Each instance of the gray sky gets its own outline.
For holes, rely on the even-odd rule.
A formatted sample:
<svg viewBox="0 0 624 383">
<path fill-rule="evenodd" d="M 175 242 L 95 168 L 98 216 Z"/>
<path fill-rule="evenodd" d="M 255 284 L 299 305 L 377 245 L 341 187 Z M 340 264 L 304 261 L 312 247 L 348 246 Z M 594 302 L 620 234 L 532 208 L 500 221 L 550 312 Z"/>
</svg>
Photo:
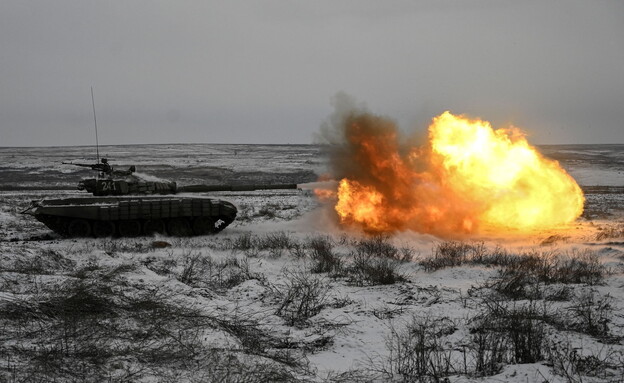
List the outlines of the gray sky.
<svg viewBox="0 0 624 383">
<path fill-rule="evenodd" d="M 528 131 L 533 143 L 624 143 L 624 1 L 582 0 L 537 1 L 477 0 L 386 1 L 358 0 L 175 1 L 3 0 L 0 4 L 0 146 L 89 145 L 94 142 L 90 87 L 94 86 L 100 144 L 204 142 L 209 143 L 312 143 L 314 133 L 332 111 L 331 98 L 341 90 L 364 102 L 371 111 L 397 119 L 404 130 L 425 129 L 432 117 L 448 110 L 490 120 L 498 128 L 511 123 Z"/>
</svg>

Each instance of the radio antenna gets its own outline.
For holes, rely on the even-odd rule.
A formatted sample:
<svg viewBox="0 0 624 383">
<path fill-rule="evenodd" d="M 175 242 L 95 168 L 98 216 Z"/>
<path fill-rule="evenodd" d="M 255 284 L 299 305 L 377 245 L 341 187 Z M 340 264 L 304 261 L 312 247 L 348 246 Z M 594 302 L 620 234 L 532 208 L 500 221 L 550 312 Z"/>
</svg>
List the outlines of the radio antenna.
<svg viewBox="0 0 624 383">
<path fill-rule="evenodd" d="M 91 86 L 92 105 L 93 109 L 94 122 L 95 128 L 96 148 L 97 163 L 100 164 L 99 149 L 98 135 L 97 124 L 96 113 L 94 100 L 94 96 L 93 87 Z"/>
</svg>

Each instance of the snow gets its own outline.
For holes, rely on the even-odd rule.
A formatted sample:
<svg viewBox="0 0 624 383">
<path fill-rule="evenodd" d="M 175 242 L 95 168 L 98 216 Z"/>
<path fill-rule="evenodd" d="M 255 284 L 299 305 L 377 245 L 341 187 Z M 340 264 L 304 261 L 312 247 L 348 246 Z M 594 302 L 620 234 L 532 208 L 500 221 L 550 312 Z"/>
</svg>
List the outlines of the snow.
<svg viewBox="0 0 624 383">
<path fill-rule="evenodd" d="M 112 239 L 64 239 L 50 234 L 44 226 L 18 213 L 32 199 L 81 195 L 46 191 L 0 192 L 0 307 L 19 299 L 30 299 L 38 288 L 60 285 L 76 278 L 77 270 L 93 270 L 94 275 L 114 275 L 115 289 L 128 293 L 140 288 L 170 294 L 174 300 L 199 309 L 202 313 L 233 321 L 257 321 L 258 328 L 293 344 L 308 345 L 307 349 L 293 347 L 291 353 L 304 355 L 308 366 L 302 377 L 321 382 L 325 378 L 355 371 L 365 372 L 373 365 L 381 363 L 389 356 L 388 341 L 393 329 L 404 329 L 415 317 L 450 320 L 457 325 L 457 330 L 444 339 L 458 350 L 471 339 L 468 320 L 482 310 L 478 289 L 499 275 L 500 268 L 472 263 L 427 272 L 418 262 L 432 256 L 437 245 L 452 239 L 408 231 L 395 233 L 387 241 L 397 248 L 409 248 L 414 259 L 398 264 L 398 270 L 407 280 L 389 285 L 354 284 L 346 277 L 309 273 L 313 260 L 309 256 L 300 257 L 288 249 L 235 249 L 233 244 L 246 236 L 259 240 L 278 233 L 301 245 L 313 238 L 328 238 L 333 244 L 332 250 L 346 262 L 351 262 L 356 243 L 367 238 L 363 233 L 338 226 L 332 210 L 318 202 L 311 191 L 313 184 L 299 191 L 286 190 L 237 193 L 216 193 L 209 196 L 231 201 L 239 208 L 239 219 L 218 235 L 192 238 L 149 237 Z M 608 328 L 615 342 L 550 326 L 546 329 L 552 339 L 560 339 L 579 349 L 582 355 L 595 357 L 601 360 L 624 360 L 624 243 L 623 237 L 596 239 L 600 231 L 622 227 L 624 206 L 617 206 L 621 194 L 604 199 L 589 195 L 587 209 L 591 214 L 605 212 L 600 218 L 585 217 L 571 225 L 528 233 L 485 233 L 460 240 L 469 244 L 482 244 L 488 249 L 501 247 L 514 254 L 559 252 L 569 254 L 588 250 L 595 253 L 608 272 L 603 282 L 597 286 L 573 285 L 574 292 L 592 291 L 600 297 L 609 297 L 612 311 Z M 320 147 L 281 146 L 197 145 L 106 147 L 104 153 L 119 160 L 119 167 L 130 165 L 166 168 L 169 176 L 177 173 L 189 180 L 199 177 L 185 173 L 209 164 L 230 173 L 225 182 L 262 167 L 257 183 L 271 182 L 270 173 L 286 174 L 293 179 L 302 174 L 320 174 L 327 160 Z M 61 155 L 50 149 L 35 148 L 23 150 L 0 148 L 5 169 L 22 173 L 39 172 L 51 182 L 63 181 L 62 177 L 70 178 L 64 165 L 50 164 L 65 155 L 71 158 L 88 158 L 89 148 L 69 148 Z M 320 312 L 301 324 L 290 325 L 277 312 L 296 273 L 318 280 L 327 291 Z M 537 363 L 504 365 L 499 373 L 484 377 L 456 373 L 449 376 L 451 382 L 560 382 L 568 381 L 544 360 Z M 560 161 L 584 185 L 624 186 L 620 163 L 567 163 Z M 226 349 L 243 346 L 239 337 L 212 327 L 202 334 L 205 344 Z M 576 148 L 558 153 L 565 158 L 622 158 L 617 149 L 610 146 L 601 150 Z M 217 273 L 218 265 L 223 273 L 247 266 L 250 277 L 232 286 L 208 278 L 209 273 Z M 185 281 L 180 275 L 193 257 L 204 261 L 204 279 L 196 282 Z M 570 302 L 551 302 L 552 309 L 569 307 Z M 583 376 L 583 381 L 609 381 L 600 376 Z M 0 365 L 11 363 L 0 347 Z M 166 241 L 170 247 L 152 248 L 154 241 Z M 50 168 L 63 172 L 62 176 L 46 173 Z M 112 270 L 126 270 L 116 275 Z"/>
<path fill-rule="evenodd" d="M 569 171 L 570 175 L 580 184 L 586 186 L 620 186 L 624 185 L 624 170 L 606 169 L 597 169 L 589 167 L 583 167 L 579 166 L 574 168 Z"/>
</svg>

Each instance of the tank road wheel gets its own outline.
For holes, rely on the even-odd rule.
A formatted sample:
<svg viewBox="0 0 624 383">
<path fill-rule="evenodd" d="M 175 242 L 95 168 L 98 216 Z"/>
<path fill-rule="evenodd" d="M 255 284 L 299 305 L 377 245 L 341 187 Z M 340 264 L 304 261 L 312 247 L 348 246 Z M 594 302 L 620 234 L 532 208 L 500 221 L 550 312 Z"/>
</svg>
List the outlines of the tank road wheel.
<svg viewBox="0 0 624 383">
<path fill-rule="evenodd" d="M 133 220 L 126 220 L 118 222 L 118 227 L 120 236 L 125 237 L 138 237 L 141 233 L 141 225 L 139 221 Z"/>
<path fill-rule="evenodd" d="M 95 221 L 93 224 L 93 233 L 96 237 L 100 238 L 105 237 L 112 237 L 115 233 L 115 226 L 113 222 L 109 221 Z"/>
<path fill-rule="evenodd" d="M 208 217 L 197 217 L 193 220 L 192 227 L 193 233 L 196 235 L 205 235 L 213 233 L 215 230 L 215 222 L 212 218 Z"/>
<path fill-rule="evenodd" d="M 168 233 L 172 236 L 179 237 L 189 236 L 193 234 L 191 226 L 188 220 L 184 218 L 173 218 L 168 221 L 167 228 Z"/>
<path fill-rule="evenodd" d="M 143 232 L 147 235 L 152 235 L 157 233 L 160 234 L 164 234 L 166 233 L 165 228 L 165 224 L 163 220 L 159 219 L 154 219 L 152 220 L 148 220 L 144 222 L 143 228 Z"/>
<path fill-rule="evenodd" d="M 67 232 L 70 237 L 87 237 L 91 235 L 91 227 L 88 221 L 84 219 L 78 219 L 74 219 L 70 221 L 67 228 Z"/>
</svg>

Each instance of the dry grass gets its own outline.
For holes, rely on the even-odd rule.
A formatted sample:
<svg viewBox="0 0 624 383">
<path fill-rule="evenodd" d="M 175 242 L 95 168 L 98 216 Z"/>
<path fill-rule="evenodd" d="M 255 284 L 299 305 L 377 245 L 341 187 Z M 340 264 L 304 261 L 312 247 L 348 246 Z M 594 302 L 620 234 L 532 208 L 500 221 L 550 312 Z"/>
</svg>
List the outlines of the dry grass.
<svg viewBox="0 0 624 383">
<path fill-rule="evenodd" d="M 273 287 L 273 293 L 279 299 L 279 304 L 275 314 L 283 318 L 290 325 L 305 326 L 310 318 L 318 314 L 327 305 L 329 288 L 325 280 L 316 276 L 305 270 L 289 271 L 289 270 L 284 271 L 285 281 L 283 285 Z"/>
<path fill-rule="evenodd" d="M 603 227 L 599 227 L 598 233 L 594 236 L 597 241 L 611 240 L 616 239 L 620 239 L 624 238 L 624 223 L 619 223 L 614 225 Z"/>
<path fill-rule="evenodd" d="M 499 301 L 494 299 L 483 299 L 481 311 L 470 320 L 472 339 L 471 349 L 475 363 L 474 368 L 475 373 L 480 376 L 492 375 L 498 373 L 505 364 L 534 363 L 543 360 L 546 337 L 545 324 L 550 316 L 547 308 L 536 301 L 530 301 L 523 303 L 512 303 Z"/>
<path fill-rule="evenodd" d="M 452 357 L 453 351 L 445 340 L 447 336 L 452 335 L 457 329 L 457 325 L 447 318 L 437 318 L 412 316 L 412 318 L 400 328 L 391 323 L 389 335 L 386 339 L 386 347 L 389 352 L 387 357 L 377 361 L 373 361 L 371 369 L 380 375 L 384 381 L 425 382 L 440 382 L 450 375 L 459 371 Z"/>
<path fill-rule="evenodd" d="M 12 289 L 13 298 L 0 300 L 0 379 L 9 382 L 36 381 L 79 382 L 124 381 L 178 381 L 297 382 L 301 371 L 305 371 L 301 350 L 312 347 L 306 344 L 295 344 L 268 331 L 248 316 L 240 317 L 235 314 L 211 313 L 180 298 L 177 292 L 142 283 L 131 277 L 141 265 L 137 263 L 122 263 L 107 267 L 91 256 L 81 263 L 71 262 L 59 252 L 47 252 L 46 264 L 37 257 L 43 253 L 31 255 L 31 263 L 26 260 L 0 270 L 2 276 L 16 275 L 12 282 L 22 287 Z M 233 258 L 217 262 L 199 252 L 187 251 L 169 269 L 170 274 L 192 284 L 207 286 L 215 291 L 240 282 L 239 275 L 250 276 L 247 264 Z M 235 347 L 204 342 L 206 334 L 216 332 L 225 333 L 240 346 Z M 39 283 L 38 277 L 56 272 L 55 282 Z M 23 286 L 26 282 L 34 284 L 26 291 Z M 2 291 L 8 292 L 8 285 L 2 284 Z M 147 263 L 152 266 L 157 262 L 153 260 Z M 31 274 L 42 271 L 37 277 Z"/>
<path fill-rule="evenodd" d="M 414 299 L 415 290 L 428 289 L 416 280 L 409 282 L 403 271 L 414 251 L 395 246 L 389 237 L 380 236 L 358 239 L 317 236 L 300 239 L 284 231 L 259 235 L 248 233 L 209 241 L 199 238 L 174 240 L 171 247 L 155 249 L 147 239 L 71 242 L 66 251 L 17 247 L 15 256 L 0 259 L 0 290 L 18 298 L 0 301 L 0 379 L 10 382 L 29 381 L 85 382 L 108 381 L 149 381 L 300 382 L 315 374 L 307 368 L 306 355 L 331 347 L 338 332 L 345 331 L 325 313 L 362 304 L 349 295 L 337 296 L 334 286 L 357 291 L 373 290 L 412 297 L 369 309 L 368 314 L 384 323 L 390 322 L 385 356 L 374 358 L 372 368 L 327 375 L 325 382 L 363 382 L 382 381 L 441 382 L 453 375 L 472 377 L 498 374 L 507 364 L 532 363 L 551 363 L 555 371 L 570 381 L 584 381 L 587 376 L 611 378 L 624 371 L 617 365 L 619 354 L 576 354 L 555 342 L 555 335 L 574 334 L 608 345 L 621 342 L 611 296 L 599 294 L 597 286 L 605 281 L 606 270 L 593 251 L 547 249 L 514 254 L 501 248 L 488 248 L 482 243 L 444 242 L 435 247 L 430 258 L 418 261 L 425 271 L 434 271 L 444 267 L 475 266 L 497 267 L 497 275 L 459 298 L 467 312 L 464 318 L 428 317 L 412 313 L 439 304 L 457 304 L 439 291 L 435 300 Z M 261 264 L 278 265 L 285 262 L 297 262 L 294 269 L 282 271 L 274 282 L 251 268 Z M 215 311 L 198 302 L 225 300 L 231 311 Z M 159 280 L 158 286 L 142 279 L 155 273 Z"/>
</svg>

